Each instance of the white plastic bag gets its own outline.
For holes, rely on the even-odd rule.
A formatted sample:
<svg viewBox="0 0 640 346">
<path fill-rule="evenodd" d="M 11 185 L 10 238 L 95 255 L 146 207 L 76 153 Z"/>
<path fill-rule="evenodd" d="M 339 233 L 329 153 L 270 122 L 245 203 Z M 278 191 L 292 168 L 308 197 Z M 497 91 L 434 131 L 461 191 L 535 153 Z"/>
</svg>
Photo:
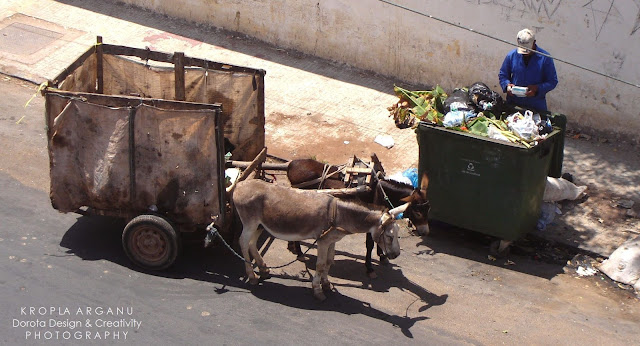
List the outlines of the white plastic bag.
<svg viewBox="0 0 640 346">
<path fill-rule="evenodd" d="M 640 291 L 640 237 L 635 238 L 626 242 L 612 253 L 607 260 L 603 262 L 599 269 L 610 278 L 616 281 L 626 284 L 634 286 L 635 290 Z"/>
<path fill-rule="evenodd" d="M 443 120 L 443 125 L 446 127 L 455 127 L 461 125 L 463 122 L 463 117 L 465 122 L 477 116 L 476 112 L 471 111 L 457 110 L 453 111 L 453 110 L 446 114 Z"/>
<path fill-rule="evenodd" d="M 390 176 L 389 176 L 385 178 L 388 179 L 403 183 L 408 185 L 412 185 L 412 183 L 410 179 L 408 177 L 404 176 L 402 172 L 398 172 Z"/>
<path fill-rule="evenodd" d="M 391 149 L 395 144 L 395 143 L 392 137 L 388 135 L 377 135 L 374 140 L 374 142 L 379 144 L 388 149 Z"/>
<path fill-rule="evenodd" d="M 490 138 L 507 142 L 511 141 L 505 136 L 502 133 L 497 127 L 492 124 L 491 123 L 488 127 L 488 131 L 487 136 Z"/>
<path fill-rule="evenodd" d="M 580 196 L 587 188 L 587 186 L 577 186 L 569 181 L 562 178 L 547 177 L 547 180 L 545 188 L 543 197 L 543 201 L 548 202 L 554 202 L 564 200 L 574 200 Z"/>
<path fill-rule="evenodd" d="M 533 112 L 527 110 L 524 115 L 518 112 L 511 115 L 507 117 L 506 122 L 510 130 L 517 135 L 523 139 L 527 140 L 531 140 L 538 136 L 538 128 L 533 118 Z"/>
</svg>

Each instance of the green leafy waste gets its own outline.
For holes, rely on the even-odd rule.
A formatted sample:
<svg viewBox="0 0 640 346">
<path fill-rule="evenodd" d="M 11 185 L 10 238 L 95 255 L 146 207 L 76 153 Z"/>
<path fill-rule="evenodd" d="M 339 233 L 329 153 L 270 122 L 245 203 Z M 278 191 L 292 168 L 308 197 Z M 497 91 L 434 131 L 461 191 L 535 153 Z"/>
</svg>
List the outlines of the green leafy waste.
<svg viewBox="0 0 640 346">
<path fill-rule="evenodd" d="M 440 86 L 436 86 L 433 90 L 421 91 L 412 91 L 394 85 L 394 92 L 399 98 L 398 102 L 388 109 L 396 122 L 396 124 L 401 124 L 405 127 L 416 127 L 419 121 L 426 121 L 435 124 L 442 125 L 444 106 L 444 101 L 448 96 Z"/>
</svg>

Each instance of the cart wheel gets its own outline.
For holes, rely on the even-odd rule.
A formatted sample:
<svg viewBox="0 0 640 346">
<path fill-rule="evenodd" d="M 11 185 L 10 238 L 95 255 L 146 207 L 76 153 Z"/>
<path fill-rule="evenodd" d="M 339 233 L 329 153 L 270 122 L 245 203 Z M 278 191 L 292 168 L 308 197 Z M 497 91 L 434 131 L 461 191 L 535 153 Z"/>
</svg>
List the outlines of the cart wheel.
<svg viewBox="0 0 640 346">
<path fill-rule="evenodd" d="M 507 257 L 510 253 L 511 246 L 511 241 L 499 240 L 494 240 L 490 245 L 489 251 L 491 255 L 496 257 L 498 258 L 502 258 Z"/>
<path fill-rule="evenodd" d="M 127 255 L 133 263 L 143 268 L 153 270 L 162 270 L 167 268 L 173 264 L 179 252 L 180 239 L 174 227 L 166 220 L 159 216 L 146 214 L 137 216 L 128 223 L 124 229 L 122 237 L 122 242 L 124 250 Z"/>
</svg>

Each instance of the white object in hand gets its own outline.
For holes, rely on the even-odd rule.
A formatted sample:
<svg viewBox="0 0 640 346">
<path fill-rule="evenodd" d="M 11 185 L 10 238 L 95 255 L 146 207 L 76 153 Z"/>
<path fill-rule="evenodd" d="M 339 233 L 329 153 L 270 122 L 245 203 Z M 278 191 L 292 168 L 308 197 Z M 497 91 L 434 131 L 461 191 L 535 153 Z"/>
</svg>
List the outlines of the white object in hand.
<svg viewBox="0 0 640 346">
<path fill-rule="evenodd" d="M 517 86 L 513 86 L 511 90 L 512 94 L 518 97 L 525 97 L 528 88 L 526 87 Z"/>
</svg>

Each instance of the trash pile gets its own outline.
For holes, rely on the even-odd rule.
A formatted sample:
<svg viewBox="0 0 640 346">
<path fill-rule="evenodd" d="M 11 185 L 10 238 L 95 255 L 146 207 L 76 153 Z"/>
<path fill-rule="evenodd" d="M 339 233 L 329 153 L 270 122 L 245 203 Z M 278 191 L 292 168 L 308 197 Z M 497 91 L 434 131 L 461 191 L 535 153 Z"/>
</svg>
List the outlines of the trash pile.
<svg viewBox="0 0 640 346">
<path fill-rule="evenodd" d="M 504 105 L 502 97 L 483 83 L 477 82 L 467 88 L 457 88 L 449 95 L 439 86 L 427 91 L 411 91 L 394 85 L 394 91 L 400 99 L 388 109 L 398 128 L 416 128 L 421 121 L 442 126 L 449 129 L 473 134 L 512 143 L 518 143 L 530 149 L 542 141 L 554 130 L 549 119 L 544 119 L 540 114 L 524 109 L 524 114 L 517 112 L 509 114 L 503 111 Z"/>
<path fill-rule="evenodd" d="M 583 195 L 587 189 L 587 185 L 577 186 L 571 181 L 561 178 L 547 177 L 543 198 L 543 202 L 541 206 L 541 215 L 537 222 L 536 228 L 541 231 L 545 230 L 546 226 L 552 223 L 556 215 L 562 215 L 562 212 L 556 202 L 567 200 L 574 200 Z"/>
</svg>

